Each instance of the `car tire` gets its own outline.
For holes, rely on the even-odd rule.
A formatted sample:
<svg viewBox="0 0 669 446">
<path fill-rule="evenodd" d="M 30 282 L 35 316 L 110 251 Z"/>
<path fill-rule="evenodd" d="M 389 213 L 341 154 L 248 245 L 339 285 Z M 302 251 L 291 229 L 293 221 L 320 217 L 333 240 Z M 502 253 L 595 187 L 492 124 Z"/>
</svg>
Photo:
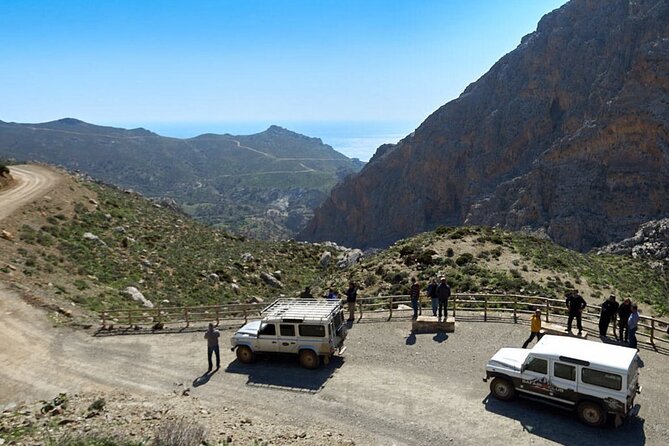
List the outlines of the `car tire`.
<svg viewBox="0 0 669 446">
<path fill-rule="evenodd" d="M 580 420 L 585 424 L 592 427 L 600 427 L 605 424 L 608 415 L 601 405 L 591 401 L 582 401 L 577 408 L 577 414 Z"/>
<path fill-rule="evenodd" d="M 490 390 L 492 395 L 496 398 L 500 400 L 507 401 L 512 400 L 515 396 L 515 390 L 512 383 L 508 380 L 503 378 L 495 377 L 492 381 L 490 385 Z"/>
<path fill-rule="evenodd" d="M 239 346 L 236 350 L 236 355 L 239 361 L 243 363 L 247 364 L 251 363 L 255 361 L 255 355 L 253 351 L 249 347 L 245 346 Z"/>
<path fill-rule="evenodd" d="M 317 368 L 320 364 L 320 358 L 316 353 L 311 350 L 305 350 L 300 350 L 298 358 L 300 365 L 305 368 L 309 369 L 313 369 Z"/>
</svg>

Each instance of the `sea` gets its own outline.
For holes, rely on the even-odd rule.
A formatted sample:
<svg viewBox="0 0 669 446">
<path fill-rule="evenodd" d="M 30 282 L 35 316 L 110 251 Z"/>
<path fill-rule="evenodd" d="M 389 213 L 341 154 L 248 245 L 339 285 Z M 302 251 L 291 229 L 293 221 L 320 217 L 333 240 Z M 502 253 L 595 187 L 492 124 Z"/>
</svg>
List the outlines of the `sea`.
<svg viewBox="0 0 669 446">
<path fill-rule="evenodd" d="M 311 137 L 319 138 L 326 144 L 350 158 L 356 158 L 365 162 L 369 161 L 379 146 L 388 143 L 396 143 L 412 132 L 421 122 L 387 121 L 294 121 L 280 122 L 258 121 L 250 122 L 239 122 L 157 123 L 142 125 L 147 129 L 164 136 L 180 138 L 188 138 L 207 133 L 241 135 L 247 135 L 262 132 L 272 125 L 277 125 L 292 131 Z"/>
</svg>

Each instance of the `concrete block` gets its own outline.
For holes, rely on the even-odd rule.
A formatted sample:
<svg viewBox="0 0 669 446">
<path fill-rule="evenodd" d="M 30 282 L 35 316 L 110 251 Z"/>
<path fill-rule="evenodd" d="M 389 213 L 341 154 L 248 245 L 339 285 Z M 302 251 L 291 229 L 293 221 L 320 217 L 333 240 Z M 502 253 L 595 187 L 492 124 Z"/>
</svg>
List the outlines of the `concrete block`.
<svg viewBox="0 0 669 446">
<path fill-rule="evenodd" d="M 564 336 L 568 336 L 577 337 L 583 339 L 587 339 L 588 333 L 584 331 L 582 333 L 580 336 L 577 334 L 577 331 L 569 332 L 565 330 L 567 330 L 566 326 L 561 325 L 552 323 L 542 323 L 542 328 L 541 332 L 544 334 Z"/>
<path fill-rule="evenodd" d="M 445 320 L 439 321 L 437 317 L 431 316 L 419 316 L 416 320 L 412 321 L 412 331 L 415 333 L 431 333 L 444 332 L 451 333 L 455 331 L 455 320 L 453 317 L 449 317 Z"/>
</svg>

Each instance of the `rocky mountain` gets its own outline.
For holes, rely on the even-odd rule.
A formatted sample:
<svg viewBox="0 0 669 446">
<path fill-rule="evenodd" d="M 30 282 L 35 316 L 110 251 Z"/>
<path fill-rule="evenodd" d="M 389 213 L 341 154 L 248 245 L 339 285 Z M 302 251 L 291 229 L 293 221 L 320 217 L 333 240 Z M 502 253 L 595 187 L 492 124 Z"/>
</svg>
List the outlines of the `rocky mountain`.
<svg viewBox="0 0 669 446">
<path fill-rule="evenodd" d="M 585 250 L 630 236 L 642 222 L 669 216 L 669 3 L 665 0 L 574 0 L 541 18 L 536 31 L 524 37 L 518 47 L 498 61 L 486 74 L 466 88 L 460 97 L 442 106 L 397 145 L 381 146 L 366 168 L 336 187 L 300 236 L 306 240 L 333 240 L 348 246 L 381 247 L 405 236 L 444 225 L 476 224 L 542 232 L 563 246 Z"/>
<path fill-rule="evenodd" d="M 0 122 L 0 157 L 23 161 L 35 161 L 58 165 L 86 173 L 102 181 L 139 192 L 148 197 L 173 199 L 188 213 L 205 222 L 223 227 L 241 234 L 264 239 L 290 238 L 305 225 L 316 207 L 326 198 L 329 191 L 338 181 L 361 168 L 360 161 L 349 159 L 318 139 L 304 136 L 274 125 L 261 133 L 243 136 L 207 134 L 188 139 L 163 137 L 142 128 L 130 130 L 93 125 L 75 119 L 68 118 L 41 124 L 23 124 Z"/>
<path fill-rule="evenodd" d="M 637 258 L 656 260 L 669 261 L 669 217 L 661 220 L 647 222 L 638 229 L 634 236 L 618 242 L 610 244 L 598 250 L 598 254 L 614 254 L 630 256 Z"/>
</svg>

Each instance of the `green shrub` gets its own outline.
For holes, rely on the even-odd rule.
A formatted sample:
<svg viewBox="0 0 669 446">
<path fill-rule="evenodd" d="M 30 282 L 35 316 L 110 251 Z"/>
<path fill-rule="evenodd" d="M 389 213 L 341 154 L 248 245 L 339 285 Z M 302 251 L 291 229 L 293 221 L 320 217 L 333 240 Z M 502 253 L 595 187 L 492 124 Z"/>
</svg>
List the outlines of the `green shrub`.
<svg viewBox="0 0 669 446">
<path fill-rule="evenodd" d="M 463 253 L 456 259 L 455 263 L 459 266 L 463 266 L 467 264 L 472 262 L 474 260 L 474 256 L 470 253 Z"/>
<path fill-rule="evenodd" d="M 439 226 L 435 229 L 435 233 L 438 235 L 443 235 L 449 232 L 449 231 L 448 227 L 441 225 L 442 226 Z"/>
</svg>

